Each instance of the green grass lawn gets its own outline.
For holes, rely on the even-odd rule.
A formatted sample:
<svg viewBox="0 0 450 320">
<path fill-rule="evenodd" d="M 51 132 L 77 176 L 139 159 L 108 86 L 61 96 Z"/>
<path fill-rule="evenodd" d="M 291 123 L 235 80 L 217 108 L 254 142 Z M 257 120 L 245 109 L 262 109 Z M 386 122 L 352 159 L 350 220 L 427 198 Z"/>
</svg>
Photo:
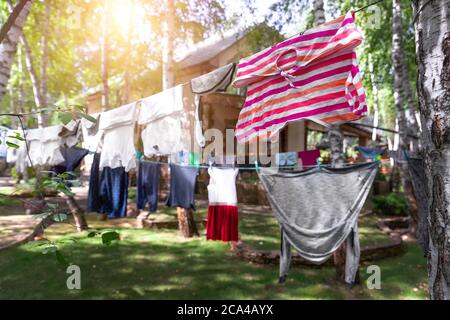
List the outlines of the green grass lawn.
<svg viewBox="0 0 450 320">
<path fill-rule="evenodd" d="M 45 235 L 49 239 L 63 241 L 59 246 L 66 259 L 82 268 L 82 290 L 72 292 L 65 287 L 68 275 L 52 254 L 42 255 L 42 248 L 33 243 L 0 252 L 0 299 L 182 299 L 426 299 L 426 263 L 417 244 L 408 244 L 405 255 L 375 262 L 381 268 L 382 290 L 368 290 L 365 285 L 367 263 L 361 267 L 362 285 L 350 290 L 334 281 L 334 269 L 330 267 L 292 267 L 287 284 L 277 285 L 278 265 L 263 266 L 251 264 L 236 257 L 230 252 L 228 244 L 205 241 L 203 228 L 200 238 L 187 241 L 178 237 L 176 230 L 137 230 L 132 228 L 132 220 L 100 222 L 97 216 L 88 216 L 91 228 L 114 228 L 120 232 L 121 240 L 110 246 L 101 245 L 101 238 L 87 238 L 86 234 L 75 234 L 69 225 L 55 225 L 48 229 Z M 259 249 L 278 249 L 278 226 L 271 216 L 242 215 L 240 229 L 243 240 Z M 363 245 L 385 240 L 374 229 L 375 220 L 372 216 L 360 222 Z M 174 210 L 163 210 L 152 218 L 161 219 L 174 218 Z M 197 216 L 201 219 L 207 212 L 201 207 Z"/>
</svg>

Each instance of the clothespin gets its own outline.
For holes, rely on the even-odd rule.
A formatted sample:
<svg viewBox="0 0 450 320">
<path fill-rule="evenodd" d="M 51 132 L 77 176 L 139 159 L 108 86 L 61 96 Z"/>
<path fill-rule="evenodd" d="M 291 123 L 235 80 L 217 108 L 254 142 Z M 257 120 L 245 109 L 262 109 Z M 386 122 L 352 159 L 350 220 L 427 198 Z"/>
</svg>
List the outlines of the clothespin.
<svg viewBox="0 0 450 320">
<path fill-rule="evenodd" d="M 259 165 L 257 160 L 255 160 L 255 166 L 256 172 L 260 173 L 259 172 L 260 170 L 259 169 Z"/>
<path fill-rule="evenodd" d="M 320 169 L 321 169 L 322 161 L 322 160 L 319 156 L 319 159 L 318 157 L 316 161 L 317 165 L 317 168 Z"/>
</svg>

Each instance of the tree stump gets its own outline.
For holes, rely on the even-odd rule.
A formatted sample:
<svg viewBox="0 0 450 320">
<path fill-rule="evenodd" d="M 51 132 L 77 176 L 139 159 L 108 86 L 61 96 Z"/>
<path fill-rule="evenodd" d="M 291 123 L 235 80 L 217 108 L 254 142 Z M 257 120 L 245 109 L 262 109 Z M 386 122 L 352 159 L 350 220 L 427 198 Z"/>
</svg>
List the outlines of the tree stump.
<svg viewBox="0 0 450 320">
<path fill-rule="evenodd" d="M 177 210 L 177 215 L 179 227 L 179 231 L 181 235 L 182 236 L 186 238 L 191 238 L 195 236 L 199 236 L 199 234 L 194 218 L 192 209 L 186 209 L 178 207 Z"/>
</svg>

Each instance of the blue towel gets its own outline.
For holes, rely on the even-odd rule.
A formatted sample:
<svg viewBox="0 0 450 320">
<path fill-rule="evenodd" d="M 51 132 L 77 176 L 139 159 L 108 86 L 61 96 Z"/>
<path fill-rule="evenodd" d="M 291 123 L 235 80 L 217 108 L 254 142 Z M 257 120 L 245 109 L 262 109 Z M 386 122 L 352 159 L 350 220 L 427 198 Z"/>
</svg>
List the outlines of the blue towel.
<svg viewBox="0 0 450 320">
<path fill-rule="evenodd" d="M 356 149 L 367 159 L 372 159 L 376 158 L 381 155 L 384 154 L 384 150 L 379 149 L 371 147 L 367 147 L 357 146 Z"/>
<path fill-rule="evenodd" d="M 171 164 L 170 167 L 170 190 L 169 195 L 167 201 L 167 206 L 172 207 L 180 207 L 186 209 L 191 209 L 195 210 L 195 193 L 196 181 L 198 173 L 198 169 L 194 167 L 188 167 Z"/>
</svg>

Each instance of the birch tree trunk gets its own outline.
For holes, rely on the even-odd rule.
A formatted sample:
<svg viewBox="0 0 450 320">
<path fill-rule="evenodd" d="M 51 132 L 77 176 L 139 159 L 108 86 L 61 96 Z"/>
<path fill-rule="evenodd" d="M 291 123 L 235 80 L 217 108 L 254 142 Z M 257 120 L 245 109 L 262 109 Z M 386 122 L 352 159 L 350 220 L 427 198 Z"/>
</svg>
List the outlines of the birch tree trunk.
<svg viewBox="0 0 450 320">
<path fill-rule="evenodd" d="M 373 118 L 374 116 L 373 124 L 372 141 L 375 143 L 377 139 L 377 128 L 379 124 L 379 106 L 378 93 L 379 93 L 374 72 L 374 68 L 371 55 L 369 53 L 369 63 L 370 77 L 372 86 L 373 98 Z"/>
<path fill-rule="evenodd" d="M 42 55 L 41 59 L 40 72 L 40 92 L 42 100 L 43 106 L 46 107 L 48 106 L 48 92 L 47 77 L 48 55 L 48 42 L 50 30 L 49 31 L 50 17 L 50 7 L 49 0 L 44 0 L 45 10 L 43 25 L 43 33 L 41 39 Z"/>
<path fill-rule="evenodd" d="M 20 41 L 24 49 L 25 53 L 25 58 L 26 64 L 30 77 L 32 84 L 33 91 L 36 108 L 40 111 L 44 106 L 44 105 L 41 93 L 41 88 L 40 81 L 37 75 L 36 71 L 34 67 L 34 61 L 30 46 L 23 32 L 20 36 Z M 43 114 L 38 112 L 37 117 L 38 127 L 41 128 L 45 126 L 45 123 Z M 14 11 L 13 10 L 13 5 L 11 0 L 7 0 L 8 7 L 10 12 Z"/>
<path fill-rule="evenodd" d="M 34 98 L 37 110 L 41 110 L 44 106 L 44 105 L 41 93 L 41 88 L 40 81 L 35 69 L 34 64 L 34 59 L 29 44 L 25 35 L 21 35 L 21 43 L 24 49 L 25 53 L 25 60 L 29 75 L 31 80 L 33 91 Z M 39 111 L 36 115 L 39 129 L 45 127 L 45 122 L 43 114 Z"/>
<path fill-rule="evenodd" d="M 17 49 L 18 44 L 21 36 L 23 32 L 23 27 L 30 12 L 32 3 L 29 0 L 24 6 L 17 18 L 14 22 L 12 26 L 7 33 L 4 40 L 0 44 L 0 102 L 6 93 L 7 86 L 10 76 L 11 69 Z"/>
<path fill-rule="evenodd" d="M 450 38 L 450 0 L 433 1 L 421 0 L 412 0 L 416 15 L 415 22 L 416 48 L 418 71 L 418 85 L 419 107 L 423 121 L 422 125 L 423 133 L 423 148 L 430 191 L 429 204 L 430 213 L 429 220 L 429 226 L 430 242 L 428 259 L 429 289 L 431 299 L 450 299 L 450 182 L 449 178 L 450 174 Z"/>
<path fill-rule="evenodd" d="M 325 23 L 325 18 L 324 1 L 322 0 L 314 0 L 314 9 L 315 25 L 317 26 L 322 24 Z"/>
<path fill-rule="evenodd" d="M 109 86 L 108 81 L 109 77 L 108 70 L 108 65 L 109 43 L 109 28 L 108 24 L 109 16 L 109 0 L 104 0 L 103 7 L 104 12 L 103 13 L 102 31 L 101 48 L 101 69 L 103 89 L 102 92 L 102 111 L 105 111 L 109 109 Z"/>
<path fill-rule="evenodd" d="M 18 58 L 18 70 L 19 74 L 18 79 L 18 112 L 20 113 L 24 113 L 24 106 L 25 104 L 23 82 L 23 57 L 22 48 L 19 44 L 17 52 Z M 27 117 L 24 117 L 24 120 L 27 121 Z"/>
<path fill-rule="evenodd" d="M 393 0 L 393 27 L 392 50 L 392 57 L 394 69 L 394 101 L 398 120 L 399 132 L 399 151 L 405 150 L 410 151 L 417 150 L 417 142 L 410 138 L 410 134 L 414 133 L 416 136 L 418 131 L 417 121 L 413 121 L 417 127 L 415 132 L 411 132 L 414 130 L 412 121 L 407 119 L 405 111 L 405 87 L 408 86 L 412 96 L 411 85 L 405 84 L 405 81 L 409 82 L 409 78 L 405 75 L 406 65 L 403 42 L 403 28 L 401 10 L 401 0 Z M 400 181 L 403 188 L 403 193 L 407 200 L 408 206 L 408 210 L 412 218 L 413 226 L 417 225 L 418 219 L 418 215 L 416 202 L 412 188 L 412 182 L 406 162 L 397 164 L 400 171 Z"/>
<path fill-rule="evenodd" d="M 162 78 L 163 90 L 165 90 L 174 87 L 174 51 L 175 29 L 175 0 L 166 0 L 167 8 L 165 19 L 163 25 L 163 31 L 164 37 L 163 41 L 162 68 L 163 80 Z"/>
<path fill-rule="evenodd" d="M 333 125 L 328 128 L 328 138 L 330 146 L 331 151 L 332 165 L 334 167 L 341 167 L 345 161 L 343 153 L 343 134 L 338 125 Z M 340 282 L 345 283 L 345 274 L 346 252 L 346 247 L 345 243 L 335 252 L 333 256 L 336 273 L 336 279 Z M 324 0 L 314 0 L 314 25 L 317 26 L 325 23 L 325 19 Z"/>
</svg>

